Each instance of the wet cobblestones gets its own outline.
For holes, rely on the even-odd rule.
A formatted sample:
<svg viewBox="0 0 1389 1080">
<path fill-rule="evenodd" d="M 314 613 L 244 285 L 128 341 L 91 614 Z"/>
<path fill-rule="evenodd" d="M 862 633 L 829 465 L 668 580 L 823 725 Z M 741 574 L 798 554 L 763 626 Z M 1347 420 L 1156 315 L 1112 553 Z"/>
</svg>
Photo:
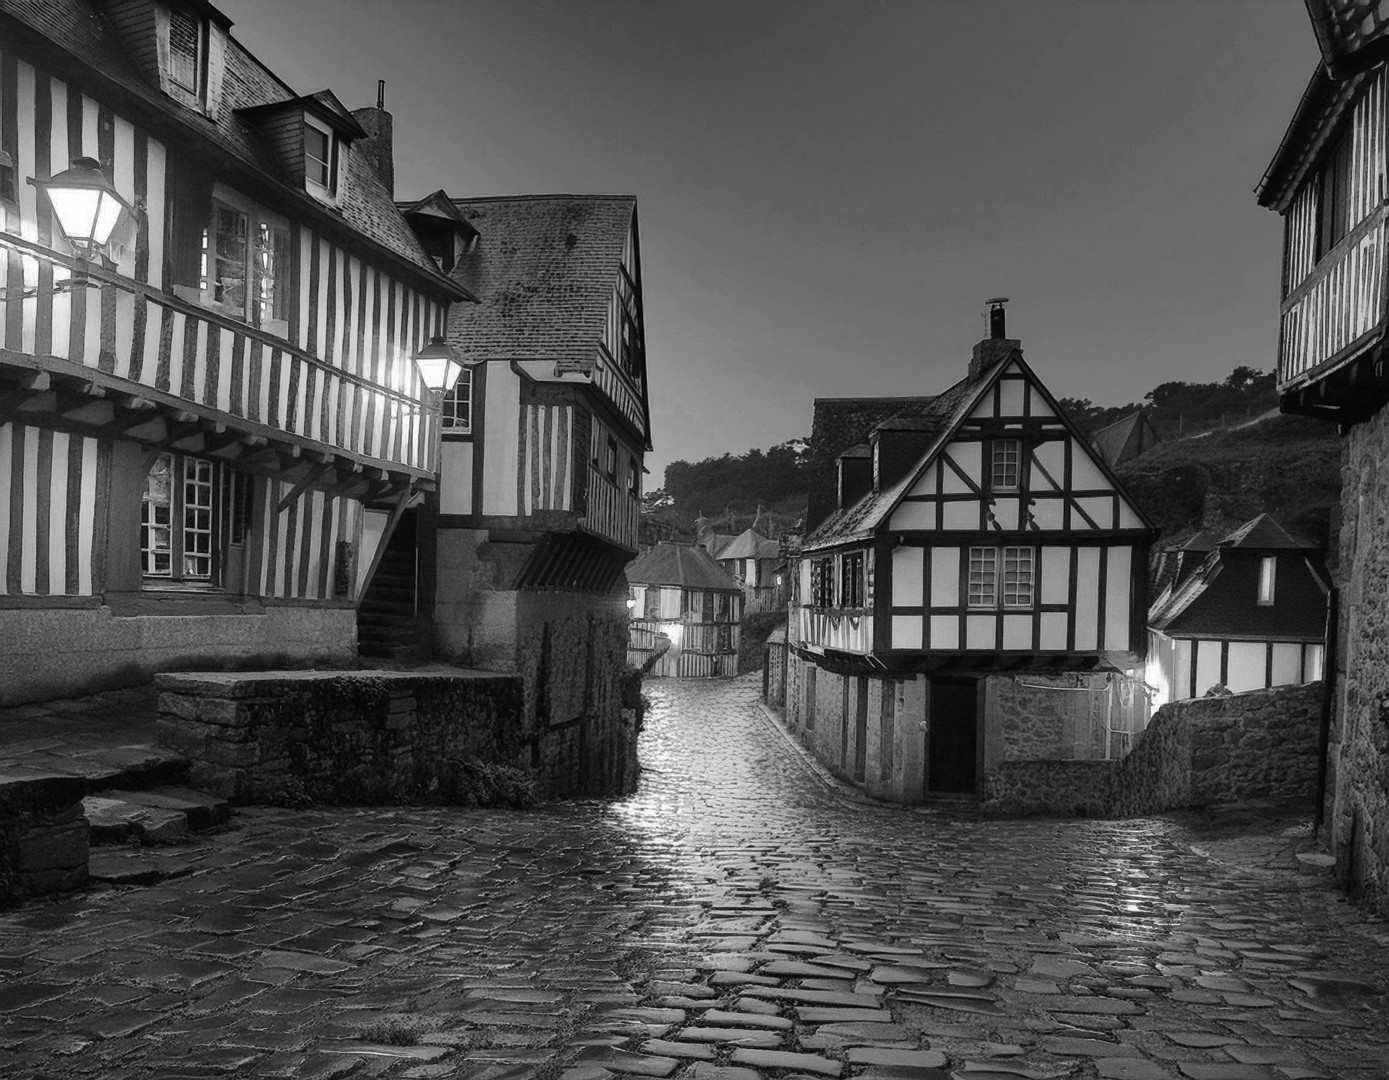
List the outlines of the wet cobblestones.
<svg viewBox="0 0 1389 1080">
<path fill-rule="evenodd" d="M 739 1080 L 767 1077 L 1214 1080 L 1389 1077 L 1389 928 L 1292 875 L 1253 873 L 1192 853 L 1171 821 L 967 820 L 862 803 L 821 782 L 757 709 L 755 680 L 703 683 L 652 682 L 641 791 L 620 803 L 572 803 L 528 812 L 370 809 L 242 812 L 228 831 L 181 848 L 189 873 L 151 887 L 99 891 L 0 914 L 0 1075 L 7 1077 L 441 1077 L 594 1080 L 614 1075 Z"/>
</svg>

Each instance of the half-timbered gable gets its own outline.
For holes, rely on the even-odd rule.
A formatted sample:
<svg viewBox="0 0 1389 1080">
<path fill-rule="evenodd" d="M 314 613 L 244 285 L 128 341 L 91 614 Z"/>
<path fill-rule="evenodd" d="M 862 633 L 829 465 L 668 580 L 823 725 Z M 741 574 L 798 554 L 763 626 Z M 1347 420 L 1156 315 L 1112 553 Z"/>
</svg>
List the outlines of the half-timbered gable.
<svg viewBox="0 0 1389 1080">
<path fill-rule="evenodd" d="M 301 99 L 238 44 L 226 18 L 206 3 L 63 0 L 37 5 L 2 0 L 0 9 L 0 425 L 0 598 L 0 620 L 8 635 L 36 617 L 13 611 L 58 610 L 84 655 L 71 674 L 56 669 L 20 682 L 20 693 L 39 694 L 101 681 L 105 662 L 133 675 L 159 651 L 127 655 L 130 626 L 109 619 L 207 612 L 234 617 L 205 640 L 182 633 L 171 654 L 207 663 L 223 657 L 352 658 L 351 610 L 373 559 L 372 503 L 396 503 L 434 485 L 436 428 L 411 357 L 445 326 L 448 304 L 467 292 L 441 274 L 396 210 L 375 166 L 342 133 L 365 134 L 330 93 Z M 79 158 L 93 159 L 128 205 L 99 258 L 77 260 L 40 186 Z M 304 153 L 282 154 L 257 108 L 297 102 L 300 126 L 328 110 L 336 123 L 330 207 L 308 185 Z M 153 642 L 175 625 L 159 622 L 140 631 Z"/>
<path fill-rule="evenodd" d="M 827 764 L 881 796 L 911 802 L 942 793 L 980 795 L 1035 759 L 1123 755 L 1147 716 L 1138 662 L 1145 649 L 1146 555 L 1153 529 L 1088 440 L 1076 429 L 1022 356 L 1018 342 L 1003 336 L 1000 301 L 993 314 L 994 335 L 978 344 L 965 378 L 936 397 L 901 399 L 895 411 L 881 400 L 816 402 L 815 426 L 839 446 L 835 471 L 823 466 L 812 479 L 811 506 L 827 507 L 802 544 L 789 637 L 788 712 L 807 743 Z"/>
</svg>

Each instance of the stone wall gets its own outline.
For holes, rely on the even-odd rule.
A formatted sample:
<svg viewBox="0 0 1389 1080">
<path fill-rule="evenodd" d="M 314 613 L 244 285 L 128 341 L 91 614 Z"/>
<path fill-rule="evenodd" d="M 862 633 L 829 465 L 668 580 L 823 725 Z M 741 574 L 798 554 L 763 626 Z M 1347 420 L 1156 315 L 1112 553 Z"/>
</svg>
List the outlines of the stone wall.
<svg viewBox="0 0 1389 1080">
<path fill-rule="evenodd" d="M 84 777 L 45 775 L 18 768 L 0 769 L 0 905 L 24 898 L 75 889 L 83 885 L 87 878 L 89 830 L 82 803 L 87 788 Z"/>
<path fill-rule="evenodd" d="M 1330 758 L 1334 780 L 1334 805 L 1329 821 L 1338 877 L 1351 894 L 1377 910 L 1389 915 L 1389 546 L 1384 542 L 1389 533 L 1389 410 L 1383 408 L 1367 423 L 1355 425 L 1343 442 L 1340 539 L 1341 609 L 1338 629 L 1337 706 Z"/>
<path fill-rule="evenodd" d="M 249 668 L 348 667 L 356 665 L 355 610 L 349 606 L 285 606 L 260 607 L 253 613 L 113 616 L 109 607 L 63 609 L 19 608 L 0 610 L 0 707 L 77 696 L 115 688 L 148 684 L 157 672 L 183 669 L 206 670 L 244 670 Z"/>
<path fill-rule="evenodd" d="M 163 674 L 158 677 L 161 740 L 190 759 L 190 785 L 238 802 L 266 802 L 302 795 L 322 803 L 382 804 L 445 800 L 467 759 L 511 766 L 530 764 L 524 737 L 516 722 L 520 709 L 521 686 L 517 677 L 479 673 L 428 674 L 385 672 L 280 672 L 233 674 Z"/>
<path fill-rule="evenodd" d="M 1115 772 L 1111 809 L 1116 816 L 1134 816 L 1180 807 L 1238 803 L 1256 799 L 1314 798 L 1318 763 L 1322 684 L 1318 682 L 1300 686 L 1178 701 L 1160 708 L 1134 751 L 1126 757 Z"/>
<path fill-rule="evenodd" d="M 1109 814 L 1110 786 L 1115 763 L 1107 760 L 1022 760 L 1001 762 L 986 772 L 981 809 L 990 814 L 1007 815 L 1037 815 L 1044 814 L 1089 817 L 1101 817 Z"/>
</svg>

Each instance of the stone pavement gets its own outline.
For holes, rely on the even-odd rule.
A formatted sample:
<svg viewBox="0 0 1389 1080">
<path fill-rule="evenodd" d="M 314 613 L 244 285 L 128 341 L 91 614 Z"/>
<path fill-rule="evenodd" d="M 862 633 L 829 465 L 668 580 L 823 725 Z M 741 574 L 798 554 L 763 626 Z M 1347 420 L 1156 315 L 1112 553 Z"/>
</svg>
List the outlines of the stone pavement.
<svg viewBox="0 0 1389 1080">
<path fill-rule="evenodd" d="M 1257 871 L 1195 853 L 1177 821 L 967 820 L 862 803 L 819 779 L 756 706 L 757 680 L 698 683 L 651 682 L 641 790 L 625 801 L 563 804 L 529 812 L 433 809 L 245 810 L 227 830 L 181 848 L 188 873 L 153 887 L 100 890 L 0 915 L 0 1077 L 437 1077 L 593 1080 L 615 1074 L 713 1080 L 836 1076 L 1038 1080 L 1060 1077 L 1213 1080 L 1389 1077 L 1389 925 L 1358 914 L 1315 876 Z"/>
</svg>

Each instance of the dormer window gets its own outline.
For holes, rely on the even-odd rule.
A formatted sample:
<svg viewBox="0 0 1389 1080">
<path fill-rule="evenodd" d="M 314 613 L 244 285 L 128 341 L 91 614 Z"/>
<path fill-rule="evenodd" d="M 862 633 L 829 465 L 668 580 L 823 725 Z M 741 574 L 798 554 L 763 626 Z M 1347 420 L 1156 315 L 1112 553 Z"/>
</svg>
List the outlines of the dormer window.
<svg viewBox="0 0 1389 1080">
<path fill-rule="evenodd" d="M 304 120 L 304 167 L 306 184 L 311 192 L 316 189 L 331 196 L 335 192 L 334 169 L 335 150 L 333 134 L 328 127 L 307 116 Z"/>
<path fill-rule="evenodd" d="M 173 84 L 200 98 L 204 81 L 206 50 L 204 22 L 185 11 L 171 10 L 169 24 L 169 77 Z"/>
</svg>

